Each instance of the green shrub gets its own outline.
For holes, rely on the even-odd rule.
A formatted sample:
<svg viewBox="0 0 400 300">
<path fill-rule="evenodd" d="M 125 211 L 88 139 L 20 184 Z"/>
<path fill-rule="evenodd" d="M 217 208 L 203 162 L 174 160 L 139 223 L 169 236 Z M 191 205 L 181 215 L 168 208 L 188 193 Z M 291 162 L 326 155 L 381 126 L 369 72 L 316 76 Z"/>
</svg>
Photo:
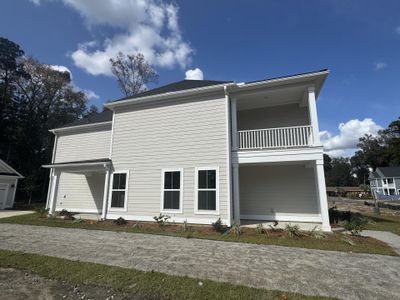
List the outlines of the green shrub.
<svg viewBox="0 0 400 300">
<path fill-rule="evenodd" d="M 291 225 L 290 223 L 285 226 L 285 230 L 287 233 L 289 237 L 301 237 L 302 235 L 301 230 L 300 232 L 300 227 L 297 225 Z"/>
<path fill-rule="evenodd" d="M 262 223 L 259 223 L 256 228 L 256 234 L 261 235 L 267 232 L 266 231 L 264 228 Z"/>
<path fill-rule="evenodd" d="M 311 237 L 318 240 L 321 240 L 326 238 L 326 234 L 320 229 L 317 229 L 317 226 L 316 226 L 311 230 L 310 235 Z"/>
<path fill-rule="evenodd" d="M 113 221 L 113 223 L 119 226 L 124 225 L 126 225 L 128 223 L 124 218 L 120 217 L 119 218 Z"/>
<path fill-rule="evenodd" d="M 163 226 L 168 223 L 168 222 L 170 218 L 170 216 L 166 215 L 160 213 L 159 216 L 154 216 L 153 218 L 155 221 L 160 227 Z"/>
<path fill-rule="evenodd" d="M 368 219 L 367 219 L 360 215 L 359 215 L 356 214 L 351 217 L 350 221 L 348 221 L 344 224 L 344 228 L 352 234 L 350 235 L 359 235 L 362 230 L 366 229 L 366 227 L 368 223 Z"/>
<path fill-rule="evenodd" d="M 218 218 L 218 220 L 216 222 L 212 223 L 213 230 L 217 232 L 222 233 L 225 231 L 225 227 L 222 222 L 221 218 Z"/>
<path fill-rule="evenodd" d="M 241 226 L 238 224 L 234 223 L 231 227 L 230 230 L 230 234 L 234 235 L 235 236 L 240 236 L 242 233 Z"/>
<path fill-rule="evenodd" d="M 65 209 L 61 210 L 58 214 L 58 216 L 65 220 L 74 220 L 75 218 L 73 213 Z"/>
</svg>

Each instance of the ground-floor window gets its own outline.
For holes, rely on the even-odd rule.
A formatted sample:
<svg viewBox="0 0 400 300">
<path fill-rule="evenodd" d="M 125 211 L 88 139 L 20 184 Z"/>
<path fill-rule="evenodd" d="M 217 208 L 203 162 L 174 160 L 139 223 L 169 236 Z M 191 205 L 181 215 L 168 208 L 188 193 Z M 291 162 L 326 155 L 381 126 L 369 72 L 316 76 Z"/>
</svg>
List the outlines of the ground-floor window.
<svg viewBox="0 0 400 300">
<path fill-rule="evenodd" d="M 162 202 L 161 200 L 162 207 L 162 211 L 166 211 L 181 212 L 182 210 L 182 204 L 183 170 L 181 169 L 175 169 L 171 170 L 170 169 L 166 170 L 162 170 Z"/>
<path fill-rule="evenodd" d="M 196 213 L 214 213 L 218 211 L 218 196 L 219 175 L 218 168 L 196 168 Z"/>
<path fill-rule="evenodd" d="M 123 171 L 119 172 L 114 172 L 112 178 L 111 187 L 111 196 L 110 207 L 111 209 L 124 210 L 126 209 L 127 194 L 128 172 L 126 171 Z"/>
</svg>

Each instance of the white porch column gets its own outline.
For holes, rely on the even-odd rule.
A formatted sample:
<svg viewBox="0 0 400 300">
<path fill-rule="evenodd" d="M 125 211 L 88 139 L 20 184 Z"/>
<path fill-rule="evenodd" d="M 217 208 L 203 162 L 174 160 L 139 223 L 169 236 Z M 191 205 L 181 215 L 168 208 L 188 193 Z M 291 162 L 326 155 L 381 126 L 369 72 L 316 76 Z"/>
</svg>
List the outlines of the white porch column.
<svg viewBox="0 0 400 300">
<path fill-rule="evenodd" d="M 240 224 L 240 203 L 239 184 L 239 164 L 237 163 L 233 163 L 232 168 L 233 189 L 233 199 L 234 217 L 234 221 L 236 224 Z"/>
<path fill-rule="evenodd" d="M 324 172 L 323 164 L 323 160 L 321 159 L 322 160 L 317 160 L 315 161 L 314 170 L 318 199 L 319 203 L 319 207 L 322 220 L 322 230 L 325 231 L 331 231 L 330 222 L 329 223 L 328 205 L 326 193 L 325 177 Z"/>
<path fill-rule="evenodd" d="M 55 211 L 57 194 L 59 180 L 60 172 L 55 170 L 54 169 L 53 175 L 51 181 L 51 186 L 49 202 L 49 207 L 48 207 L 50 216 L 51 215 L 53 215 Z"/>
<path fill-rule="evenodd" d="M 105 179 L 104 188 L 103 201 L 101 219 L 104 220 L 105 220 L 107 215 L 108 205 L 109 188 L 110 182 L 110 171 L 108 168 L 105 174 Z"/>
<path fill-rule="evenodd" d="M 231 129 L 232 135 L 231 139 L 232 143 L 232 151 L 237 151 L 238 149 L 238 143 L 237 120 L 237 102 L 236 98 L 231 98 Z"/>
<path fill-rule="evenodd" d="M 307 93 L 308 91 L 308 97 L 307 97 L 309 112 L 310 122 L 312 127 L 313 139 L 313 145 L 316 146 L 320 146 L 321 144 L 319 136 L 319 128 L 318 121 L 316 104 L 315 89 L 314 87 L 309 87 Z"/>
</svg>

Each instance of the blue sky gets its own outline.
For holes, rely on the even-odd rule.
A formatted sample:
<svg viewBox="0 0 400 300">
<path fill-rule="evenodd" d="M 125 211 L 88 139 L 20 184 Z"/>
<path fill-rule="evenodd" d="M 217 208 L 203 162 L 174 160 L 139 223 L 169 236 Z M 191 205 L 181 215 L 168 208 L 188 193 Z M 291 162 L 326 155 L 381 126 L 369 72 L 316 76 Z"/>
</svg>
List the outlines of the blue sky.
<svg viewBox="0 0 400 300">
<path fill-rule="evenodd" d="M 199 68 L 207 79 L 247 81 L 328 68 L 331 72 L 318 102 L 320 127 L 325 147 L 334 155 L 348 155 L 352 153 L 358 137 L 366 133 L 376 133 L 380 126 L 385 127 L 400 115 L 400 10 L 400 1 L 284 1 L 214 1 L 208 0 L 167 2 L 132 0 L 121 1 L 47 0 L 15 0 L 2 3 L 2 17 L 0 21 L 0 35 L 20 44 L 27 54 L 34 56 L 44 63 L 66 67 L 71 71 L 75 85 L 92 92 L 90 103 L 100 106 L 103 102 L 123 96 L 109 73 L 107 58 L 116 51 L 142 51 L 160 74 L 159 85 L 184 79 L 186 70 Z"/>
</svg>

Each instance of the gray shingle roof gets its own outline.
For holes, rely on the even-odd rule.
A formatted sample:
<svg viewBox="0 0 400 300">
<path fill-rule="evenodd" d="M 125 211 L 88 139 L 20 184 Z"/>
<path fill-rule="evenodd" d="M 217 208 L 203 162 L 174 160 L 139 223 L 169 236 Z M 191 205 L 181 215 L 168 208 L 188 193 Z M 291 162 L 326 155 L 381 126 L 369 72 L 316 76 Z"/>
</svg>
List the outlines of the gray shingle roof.
<svg viewBox="0 0 400 300">
<path fill-rule="evenodd" d="M 105 109 L 104 111 L 97 114 L 93 114 L 87 117 L 73 121 L 73 122 L 66 124 L 58 128 L 61 128 L 77 126 L 90 124 L 99 123 L 112 121 L 113 112 L 109 109 Z"/>
<path fill-rule="evenodd" d="M 205 80 L 183 80 L 169 84 L 156 88 L 131 96 L 112 101 L 113 102 L 143 97 L 156 95 L 165 93 L 181 91 L 210 86 L 222 84 L 227 83 L 231 83 L 234 81 L 225 81 Z"/>
<path fill-rule="evenodd" d="M 381 178 L 388 177 L 400 177 L 400 166 L 394 166 L 390 167 L 380 167 L 376 169 L 376 173 L 378 173 L 379 174 Z"/>
</svg>

